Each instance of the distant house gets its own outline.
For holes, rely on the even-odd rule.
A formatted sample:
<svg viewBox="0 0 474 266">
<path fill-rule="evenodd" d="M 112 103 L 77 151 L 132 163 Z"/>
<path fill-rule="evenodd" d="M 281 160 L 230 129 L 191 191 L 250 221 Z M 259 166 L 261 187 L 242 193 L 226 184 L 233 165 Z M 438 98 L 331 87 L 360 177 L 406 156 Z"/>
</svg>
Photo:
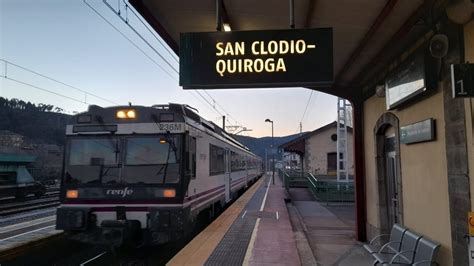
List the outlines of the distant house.
<svg viewBox="0 0 474 266">
<path fill-rule="evenodd" d="M 23 144 L 24 140 L 24 136 L 21 135 L 8 130 L 0 130 L 0 147 L 16 148 L 20 148 Z"/>
<path fill-rule="evenodd" d="M 313 131 L 304 134 L 299 137 L 279 146 L 284 152 L 284 165 L 303 170 L 317 175 L 337 175 L 337 122 L 333 122 Z M 353 158 L 353 143 L 352 128 L 348 126 L 347 135 L 347 143 L 348 147 L 347 152 L 347 169 L 350 175 L 354 175 Z M 296 154 L 300 159 L 295 159 Z M 295 162 L 299 164 L 295 167 Z"/>
</svg>

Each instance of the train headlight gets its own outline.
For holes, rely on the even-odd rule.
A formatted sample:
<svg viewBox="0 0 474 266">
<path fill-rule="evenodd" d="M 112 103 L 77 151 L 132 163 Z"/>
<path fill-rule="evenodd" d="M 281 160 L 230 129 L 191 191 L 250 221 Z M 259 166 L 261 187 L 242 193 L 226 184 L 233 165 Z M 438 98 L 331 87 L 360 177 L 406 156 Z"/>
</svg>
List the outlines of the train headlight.
<svg viewBox="0 0 474 266">
<path fill-rule="evenodd" d="M 126 112 L 122 110 L 118 111 L 117 110 L 116 116 L 117 118 L 121 118 L 122 119 L 127 118 L 126 116 Z"/>
<path fill-rule="evenodd" d="M 66 194 L 66 198 L 78 198 L 78 190 L 67 190 Z"/>
<path fill-rule="evenodd" d="M 116 113 L 116 117 L 120 119 L 135 119 L 136 117 L 136 111 L 131 109 L 127 109 L 129 110 L 118 110 Z"/>
<path fill-rule="evenodd" d="M 128 110 L 127 113 L 127 117 L 130 118 L 136 118 L 136 114 L 134 110 Z"/>
<path fill-rule="evenodd" d="M 171 198 L 176 196 L 176 190 L 174 189 L 167 189 L 163 190 L 163 196 L 166 198 Z"/>
</svg>

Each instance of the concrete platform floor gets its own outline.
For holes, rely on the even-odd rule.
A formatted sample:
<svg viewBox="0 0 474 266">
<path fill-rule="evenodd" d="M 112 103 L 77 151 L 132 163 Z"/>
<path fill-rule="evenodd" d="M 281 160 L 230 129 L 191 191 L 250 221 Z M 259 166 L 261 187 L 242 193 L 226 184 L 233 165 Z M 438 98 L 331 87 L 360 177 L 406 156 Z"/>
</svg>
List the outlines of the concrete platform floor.
<svg viewBox="0 0 474 266">
<path fill-rule="evenodd" d="M 328 205 L 315 201 L 313 197 L 307 188 L 290 188 L 290 196 L 292 199 L 292 203 L 296 208 L 306 236 L 316 261 L 317 265 L 349 265 L 353 266 L 372 265 L 373 260 L 371 256 L 363 249 L 362 244 L 355 239 L 355 220 L 354 205 L 346 203 L 342 204 L 334 203 Z"/>
</svg>

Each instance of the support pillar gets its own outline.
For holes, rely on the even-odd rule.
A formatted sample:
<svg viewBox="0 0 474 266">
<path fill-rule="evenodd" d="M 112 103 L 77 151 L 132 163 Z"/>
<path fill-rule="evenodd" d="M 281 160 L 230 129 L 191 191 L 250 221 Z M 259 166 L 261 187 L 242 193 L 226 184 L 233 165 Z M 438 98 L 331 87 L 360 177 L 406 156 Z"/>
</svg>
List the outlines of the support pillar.
<svg viewBox="0 0 474 266">
<path fill-rule="evenodd" d="M 352 102 L 353 106 L 353 133 L 355 174 L 354 178 L 355 194 L 356 227 L 356 234 L 357 240 L 363 242 L 367 240 L 366 229 L 366 208 L 365 185 L 365 180 L 364 171 L 365 167 L 364 156 L 364 140 L 363 133 L 364 129 L 363 124 L 363 101 L 358 102 Z"/>
</svg>

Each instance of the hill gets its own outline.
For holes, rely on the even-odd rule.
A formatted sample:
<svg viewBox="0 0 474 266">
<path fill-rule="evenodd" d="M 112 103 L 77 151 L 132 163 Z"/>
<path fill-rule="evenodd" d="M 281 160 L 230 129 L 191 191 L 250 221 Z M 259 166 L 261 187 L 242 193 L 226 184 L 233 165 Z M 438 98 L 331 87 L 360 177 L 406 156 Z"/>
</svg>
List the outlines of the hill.
<svg viewBox="0 0 474 266">
<path fill-rule="evenodd" d="M 32 143 L 43 144 L 52 144 L 63 145 L 65 139 L 64 135 L 66 124 L 70 116 L 62 113 L 62 109 L 52 105 L 40 104 L 35 105 L 35 104 L 16 99 L 8 99 L 0 97 L 0 130 L 8 130 L 24 136 Z"/>
<path fill-rule="evenodd" d="M 265 157 L 265 150 L 266 148 L 270 149 L 272 142 L 272 138 L 270 137 L 263 137 L 259 138 L 251 137 L 247 136 L 233 135 L 233 137 L 246 146 L 254 153 L 258 155 L 263 158 Z M 280 145 L 300 136 L 300 133 L 291 135 L 287 136 L 279 137 L 274 137 L 275 147 L 277 147 Z M 305 135 L 305 132 L 301 133 Z"/>
</svg>

